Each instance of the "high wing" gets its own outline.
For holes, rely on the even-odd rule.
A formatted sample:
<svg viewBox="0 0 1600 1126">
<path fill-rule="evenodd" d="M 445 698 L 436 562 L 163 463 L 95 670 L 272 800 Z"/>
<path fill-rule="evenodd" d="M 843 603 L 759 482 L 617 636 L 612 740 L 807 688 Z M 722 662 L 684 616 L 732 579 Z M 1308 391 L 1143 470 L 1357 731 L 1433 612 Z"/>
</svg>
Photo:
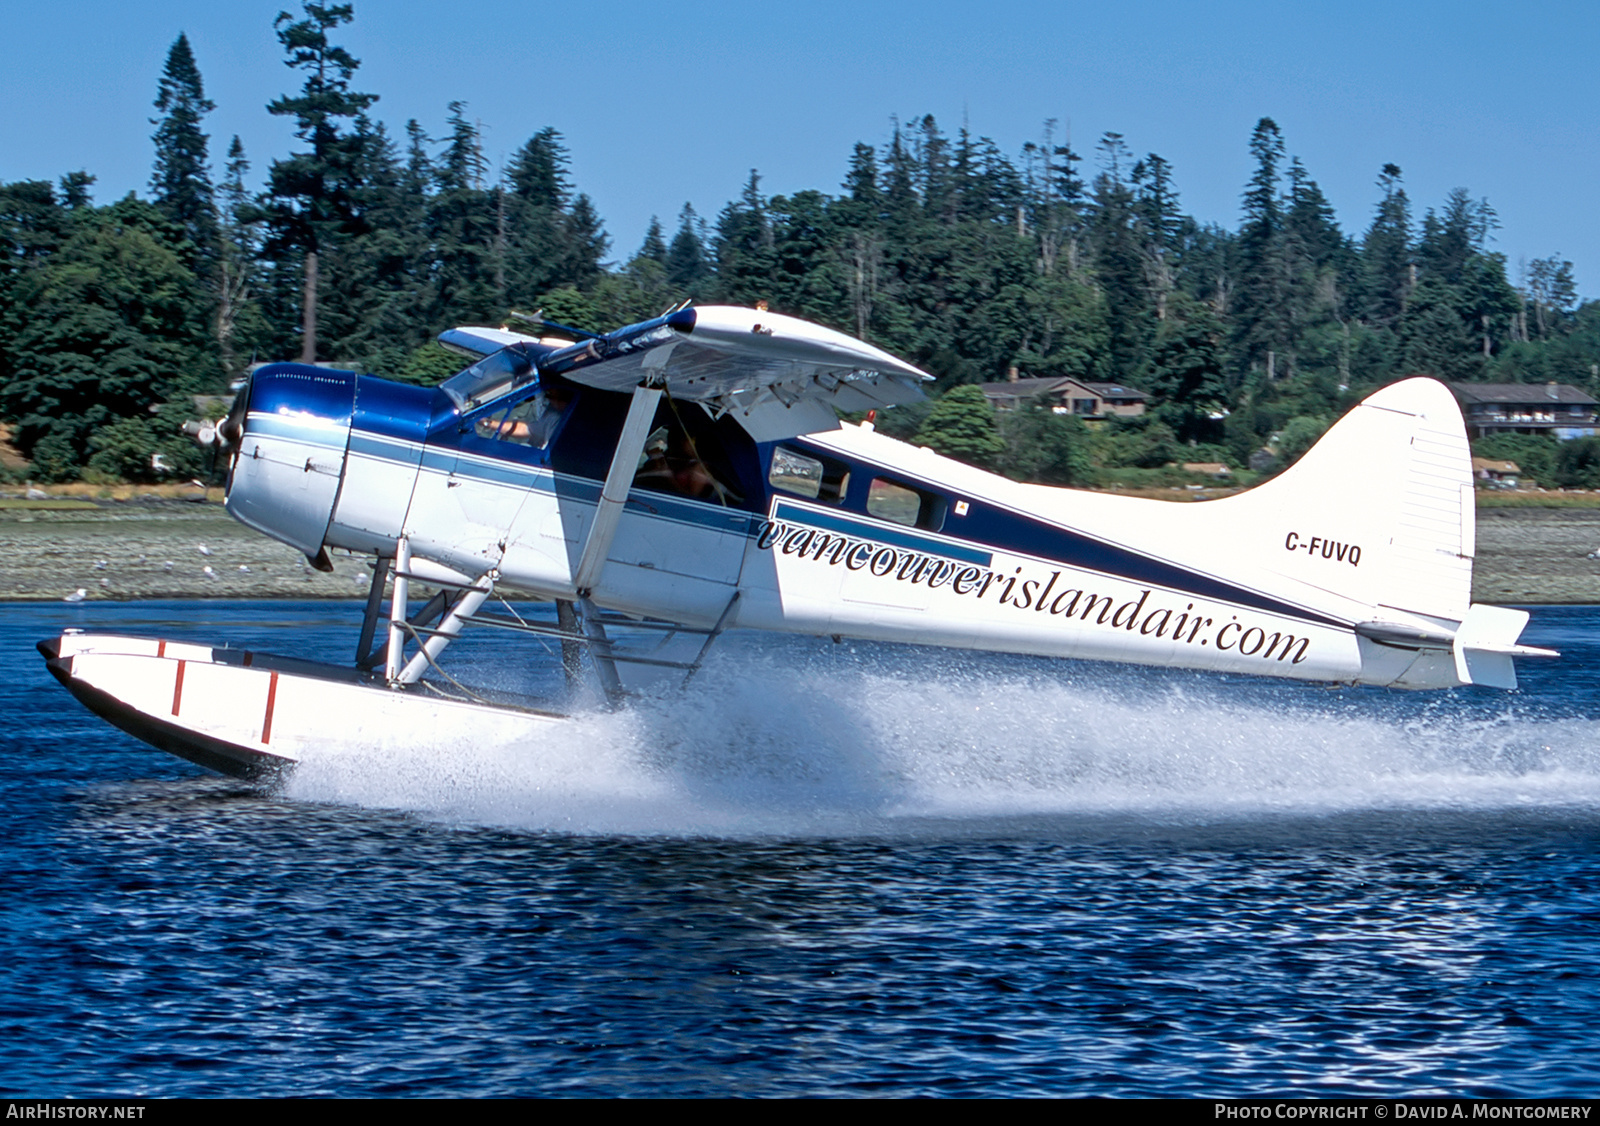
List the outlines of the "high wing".
<svg viewBox="0 0 1600 1126">
<path fill-rule="evenodd" d="M 772 441 L 838 427 L 836 411 L 859 412 L 923 399 L 922 385 L 934 377 L 882 350 L 834 330 L 777 313 L 724 305 L 685 309 L 555 349 L 536 358 L 538 370 L 603 390 L 629 392 L 642 385 L 663 389 L 675 399 L 703 402 L 717 415 L 732 414 L 757 441 Z M 440 335 L 441 344 L 484 356 L 512 346 L 548 346 L 548 341 L 500 329 L 457 328 Z"/>
</svg>

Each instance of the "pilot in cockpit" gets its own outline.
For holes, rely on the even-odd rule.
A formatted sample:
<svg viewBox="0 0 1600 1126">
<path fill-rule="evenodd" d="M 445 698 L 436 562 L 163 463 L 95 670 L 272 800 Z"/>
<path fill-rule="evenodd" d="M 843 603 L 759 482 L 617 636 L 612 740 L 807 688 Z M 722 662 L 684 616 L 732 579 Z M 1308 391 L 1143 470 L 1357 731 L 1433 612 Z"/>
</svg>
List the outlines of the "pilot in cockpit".
<svg viewBox="0 0 1600 1126">
<path fill-rule="evenodd" d="M 547 446 L 573 398 L 572 389 L 564 384 L 551 382 L 538 393 L 502 413 L 486 416 L 477 421 L 476 430 L 480 437 L 510 441 L 536 448 Z"/>
</svg>

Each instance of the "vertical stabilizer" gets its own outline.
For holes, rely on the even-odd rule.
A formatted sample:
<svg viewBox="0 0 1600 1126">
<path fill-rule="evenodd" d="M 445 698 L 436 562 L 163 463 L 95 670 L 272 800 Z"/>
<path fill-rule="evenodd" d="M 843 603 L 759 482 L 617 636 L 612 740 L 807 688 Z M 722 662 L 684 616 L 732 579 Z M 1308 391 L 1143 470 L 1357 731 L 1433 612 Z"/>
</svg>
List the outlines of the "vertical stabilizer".
<svg viewBox="0 0 1600 1126">
<path fill-rule="evenodd" d="M 1456 624 L 1465 618 L 1470 602 L 1475 536 L 1475 508 L 1469 448 L 1460 411 L 1449 389 L 1434 379 L 1412 378 L 1381 389 L 1349 412 L 1294 466 L 1257 489 L 1222 502 L 1242 516 L 1241 527 L 1260 542 L 1259 552 L 1273 571 L 1361 602 Z"/>
</svg>

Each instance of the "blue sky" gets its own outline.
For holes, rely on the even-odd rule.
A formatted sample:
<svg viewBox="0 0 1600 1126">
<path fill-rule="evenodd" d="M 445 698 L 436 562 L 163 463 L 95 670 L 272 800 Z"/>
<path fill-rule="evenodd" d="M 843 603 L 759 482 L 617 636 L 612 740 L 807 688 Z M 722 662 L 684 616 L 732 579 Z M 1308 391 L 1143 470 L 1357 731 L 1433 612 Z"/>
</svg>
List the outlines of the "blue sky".
<svg viewBox="0 0 1600 1126">
<path fill-rule="evenodd" d="M 885 142 L 892 122 L 931 113 L 952 133 L 963 121 L 1013 155 L 1053 117 L 1086 155 L 1105 130 L 1121 132 L 1136 155 L 1155 151 L 1173 163 L 1182 207 L 1202 220 L 1236 227 L 1254 122 L 1270 115 L 1335 207 L 1345 231 L 1364 231 L 1379 193 L 1373 183 L 1383 162 L 1399 163 L 1418 218 L 1456 186 L 1491 201 L 1503 223 L 1496 246 L 1510 262 L 1558 253 L 1574 262 L 1581 293 L 1600 297 L 1600 233 L 1594 197 L 1600 178 L 1600 5 L 1480 3 L 945 3 L 683 4 L 604 2 L 553 6 L 497 0 L 356 0 L 356 18 L 340 39 L 362 62 L 356 88 L 381 95 L 374 112 L 399 136 L 408 117 L 442 134 L 449 100 L 460 99 L 484 126 L 487 155 L 499 162 L 546 124 L 565 134 L 576 184 L 594 198 L 621 259 L 637 248 L 652 213 L 670 227 L 685 200 L 711 219 L 756 167 L 769 194 L 811 187 L 835 192 L 855 141 Z M 138 4 L 64 1 L 11 9 L 0 140 L 0 179 L 52 178 L 80 167 L 97 176 L 97 200 L 145 190 L 149 174 L 152 101 L 165 55 L 179 30 L 188 33 L 216 112 L 208 118 L 215 163 L 238 132 L 259 175 L 292 147 L 288 125 L 265 114 L 266 102 L 297 87 L 272 33 L 282 2 L 143 0 Z"/>
</svg>

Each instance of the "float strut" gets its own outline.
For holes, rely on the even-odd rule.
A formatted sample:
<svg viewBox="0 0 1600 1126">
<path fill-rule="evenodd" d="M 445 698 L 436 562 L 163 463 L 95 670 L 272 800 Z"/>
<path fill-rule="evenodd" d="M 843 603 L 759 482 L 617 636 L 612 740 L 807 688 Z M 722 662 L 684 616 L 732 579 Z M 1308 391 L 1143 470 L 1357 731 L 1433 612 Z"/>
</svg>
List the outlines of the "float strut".
<svg viewBox="0 0 1600 1126">
<path fill-rule="evenodd" d="M 397 677 L 396 682 L 400 684 L 411 684 L 419 680 L 429 666 L 435 664 L 439 655 L 460 632 L 468 618 L 479 609 L 492 592 L 499 572 L 492 570 L 481 577 L 469 588 L 462 592 L 452 608 Z"/>
<path fill-rule="evenodd" d="M 356 661 L 358 667 L 369 667 L 374 654 L 372 648 L 380 606 L 392 560 L 380 555 L 375 557 L 374 573 L 365 608 L 363 622 L 357 646 Z"/>
<path fill-rule="evenodd" d="M 386 682 L 392 686 L 397 684 L 401 672 L 406 636 L 406 620 L 409 607 L 409 589 L 410 553 L 408 537 L 401 536 L 396 543 L 395 569 L 390 606 L 390 619 L 385 676 Z"/>
<path fill-rule="evenodd" d="M 564 637 L 561 643 L 562 665 L 569 692 L 574 690 L 581 675 L 582 656 L 580 643 Z M 557 599 L 556 606 L 558 627 L 563 634 L 576 635 L 579 631 L 579 620 L 576 607 L 571 600 Z"/>
<path fill-rule="evenodd" d="M 584 598 L 579 602 L 584 632 L 589 639 L 590 657 L 608 703 L 614 707 L 620 702 L 623 696 L 623 690 L 612 654 L 612 647 L 602 622 L 600 609 L 589 598 Z"/>
</svg>

